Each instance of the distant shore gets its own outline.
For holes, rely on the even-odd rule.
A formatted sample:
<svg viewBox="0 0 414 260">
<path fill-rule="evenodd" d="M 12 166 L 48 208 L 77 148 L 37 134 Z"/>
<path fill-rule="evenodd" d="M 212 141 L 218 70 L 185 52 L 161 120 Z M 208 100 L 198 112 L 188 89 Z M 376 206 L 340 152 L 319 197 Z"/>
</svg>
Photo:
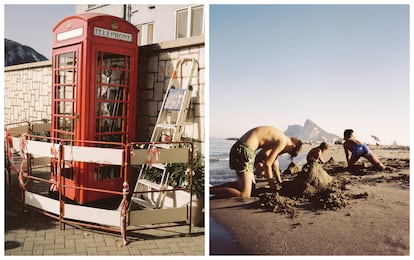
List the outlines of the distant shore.
<svg viewBox="0 0 414 260">
<path fill-rule="evenodd" d="M 230 232 L 233 243 L 234 252 L 222 251 L 220 237 L 211 229 L 210 238 L 216 242 L 210 245 L 210 255 L 217 255 L 243 254 L 248 255 L 409 255 L 409 172 L 410 148 L 406 146 L 395 146 L 371 145 L 370 150 L 386 165 L 386 170 L 379 172 L 372 170 L 369 163 L 364 159 L 359 162 L 364 168 L 357 172 L 351 173 L 346 170 L 345 155 L 341 145 L 332 145 L 324 155 L 325 160 L 333 157 L 335 161 L 323 167 L 331 176 L 345 183 L 345 192 L 358 194 L 362 193 L 368 196 L 349 200 L 348 206 L 334 210 L 324 210 L 312 211 L 306 205 L 297 207 L 298 215 L 293 217 L 286 214 L 273 212 L 259 204 L 258 197 L 247 200 L 236 198 L 210 200 L 210 214 L 213 220 Z M 302 153 L 307 153 L 314 145 L 304 145 Z M 289 176 L 281 176 L 286 180 Z"/>
</svg>

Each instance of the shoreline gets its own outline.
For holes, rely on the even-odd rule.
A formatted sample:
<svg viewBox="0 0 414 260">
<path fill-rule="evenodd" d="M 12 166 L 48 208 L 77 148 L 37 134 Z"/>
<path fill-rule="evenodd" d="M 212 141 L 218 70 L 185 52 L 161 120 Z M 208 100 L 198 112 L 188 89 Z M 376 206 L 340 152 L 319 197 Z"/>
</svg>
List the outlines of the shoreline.
<svg viewBox="0 0 414 260">
<path fill-rule="evenodd" d="M 210 244 L 209 255 L 242 255 L 246 254 L 246 253 L 233 237 L 230 231 L 229 231 L 222 225 L 215 220 L 211 215 L 209 219 L 210 227 Z M 216 239 L 212 239 L 212 237 L 215 238 Z"/>
</svg>

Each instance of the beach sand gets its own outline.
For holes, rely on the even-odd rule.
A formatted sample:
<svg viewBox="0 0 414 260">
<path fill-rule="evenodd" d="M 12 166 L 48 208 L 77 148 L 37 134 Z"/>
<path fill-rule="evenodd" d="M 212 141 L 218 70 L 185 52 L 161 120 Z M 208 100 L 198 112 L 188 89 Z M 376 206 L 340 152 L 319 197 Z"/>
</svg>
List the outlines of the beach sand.
<svg viewBox="0 0 414 260">
<path fill-rule="evenodd" d="M 323 209 L 315 210 L 311 203 L 301 200 L 297 200 L 294 213 L 273 212 L 272 208 L 264 206 L 263 195 L 266 191 L 260 184 L 251 199 L 232 198 L 228 199 L 210 199 L 210 215 L 213 219 L 210 226 L 210 255 L 409 255 L 409 148 L 398 146 L 371 146 L 370 148 L 386 167 L 384 171 L 378 172 L 370 168 L 371 164 L 362 158 L 359 162 L 364 168 L 352 173 L 347 171 L 343 149 L 341 145 L 332 145 L 324 155 L 325 160 L 334 157 L 334 162 L 322 166 L 328 174 L 343 184 L 342 194 L 355 195 L 346 197 L 347 206 L 331 209 Z M 282 175 L 287 184 L 294 177 Z M 302 153 L 306 153 L 312 147 L 308 145 L 303 148 Z M 223 227 L 230 235 L 220 231 Z"/>
</svg>

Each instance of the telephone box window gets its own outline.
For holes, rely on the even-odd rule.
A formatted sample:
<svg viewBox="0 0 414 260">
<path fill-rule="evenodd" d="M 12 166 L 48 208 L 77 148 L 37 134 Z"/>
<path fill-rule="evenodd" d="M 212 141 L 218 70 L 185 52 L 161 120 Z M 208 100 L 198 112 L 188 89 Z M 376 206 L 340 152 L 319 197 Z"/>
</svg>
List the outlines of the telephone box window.
<svg viewBox="0 0 414 260">
<path fill-rule="evenodd" d="M 130 59 L 128 56 L 103 52 L 99 52 L 97 56 L 98 60 L 96 91 L 97 100 L 96 103 L 96 140 L 112 142 L 125 142 L 125 131 L 128 112 L 127 101 L 129 82 L 129 75 Z"/>
<path fill-rule="evenodd" d="M 59 54 L 56 57 L 57 61 L 56 61 L 54 70 L 55 72 L 54 97 L 53 101 L 54 109 L 54 122 L 56 137 L 66 139 L 72 140 L 74 135 L 75 126 L 76 110 L 75 106 L 76 104 L 76 88 L 77 66 L 76 62 L 77 58 L 77 51 L 71 51 Z"/>
</svg>

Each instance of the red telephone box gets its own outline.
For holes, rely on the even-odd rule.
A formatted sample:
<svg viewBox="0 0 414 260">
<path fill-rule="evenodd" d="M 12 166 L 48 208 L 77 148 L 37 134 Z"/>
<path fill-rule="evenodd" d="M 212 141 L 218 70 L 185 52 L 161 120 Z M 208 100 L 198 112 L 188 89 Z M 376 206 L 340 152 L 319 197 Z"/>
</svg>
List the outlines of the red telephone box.
<svg viewBox="0 0 414 260">
<path fill-rule="evenodd" d="M 90 141 L 113 142 L 125 144 L 134 140 L 135 132 L 135 127 L 138 54 L 138 47 L 137 43 L 138 29 L 130 23 L 115 16 L 95 13 L 86 13 L 68 17 L 59 22 L 53 29 L 54 36 L 52 58 L 53 73 L 52 80 L 52 120 L 51 137 L 63 139 L 74 145 L 91 145 L 87 142 L 83 143 L 78 141 Z M 121 166 L 108 166 L 82 162 L 67 163 L 62 173 L 65 185 L 122 191 L 123 175 L 123 170 Z M 65 188 L 64 196 L 82 204 L 86 202 L 97 200 L 114 195 L 78 189 Z M 93 145 L 107 147 L 112 145 L 97 142 Z"/>
</svg>

